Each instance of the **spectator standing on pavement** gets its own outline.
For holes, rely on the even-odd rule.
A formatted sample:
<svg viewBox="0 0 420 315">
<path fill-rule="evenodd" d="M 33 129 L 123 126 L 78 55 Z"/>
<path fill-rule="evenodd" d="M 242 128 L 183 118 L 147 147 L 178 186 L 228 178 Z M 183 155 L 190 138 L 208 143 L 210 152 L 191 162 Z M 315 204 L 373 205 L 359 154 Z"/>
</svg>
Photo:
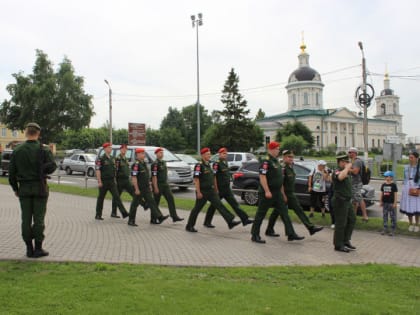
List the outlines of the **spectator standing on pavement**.
<svg viewBox="0 0 420 315">
<path fill-rule="evenodd" d="M 268 153 L 266 157 L 261 163 L 259 171 L 259 177 L 260 181 L 258 194 L 259 198 L 259 202 L 257 211 L 251 231 L 251 241 L 258 243 L 265 243 L 266 241 L 260 238 L 260 228 L 262 223 L 269 208 L 273 207 L 274 209 L 270 217 L 268 226 L 266 231 L 266 235 L 271 236 L 280 236 L 274 232 L 274 224 L 279 215 L 281 218 L 285 227 L 286 234 L 288 237 L 288 241 L 301 240 L 305 237 L 298 236 L 294 230 L 293 226 L 288 213 L 288 208 L 286 204 L 287 200 L 284 190 L 283 183 L 283 171 L 281 165 L 278 160 L 280 145 L 278 142 L 273 141 L 268 144 Z"/>
<path fill-rule="evenodd" d="M 135 150 L 136 154 L 136 162 L 132 166 L 132 170 L 131 174 L 132 182 L 134 189 L 134 197 L 131 204 L 129 216 L 128 225 L 133 226 L 138 226 L 135 222 L 137 208 L 140 203 L 141 198 L 144 198 L 146 202 L 150 208 L 151 213 L 151 217 L 150 224 L 160 224 L 164 221 L 169 217 L 168 215 L 164 216 L 162 214 L 152 195 L 149 171 L 147 166 L 144 160 L 145 158 L 145 152 L 144 148 L 138 148 Z"/>
<path fill-rule="evenodd" d="M 335 250 L 348 253 L 349 252 L 356 249 L 350 242 L 356 219 L 355 214 L 353 210 L 351 201 L 352 197 L 352 183 L 351 172 L 352 166 L 347 155 L 342 155 L 336 157 L 337 161 L 338 167 L 333 173 L 332 177 L 334 188 L 334 193 L 332 201 L 335 214 L 335 222 L 334 237 L 333 241 Z"/>
<path fill-rule="evenodd" d="M 327 193 L 326 183 L 331 181 L 330 174 L 326 169 L 327 164 L 324 160 L 320 160 L 316 168 L 309 174 L 308 181 L 308 191 L 310 192 L 311 200 L 310 213 L 309 217 L 313 217 L 315 209 L 321 209 L 322 217 L 325 217 L 325 206 L 324 199 Z"/>
<path fill-rule="evenodd" d="M 223 147 L 218 150 L 219 158 L 212 166 L 215 177 L 215 181 L 214 183 L 216 191 L 219 195 L 220 199 L 225 199 L 235 212 L 240 218 L 242 222 L 243 226 L 245 226 L 253 222 L 249 217 L 245 211 L 241 209 L 230 187 L 230 179 L 231 179 L 229 166 L 228 165 L 227 156 L 228 152 L 226 148 Z M 211 204 L 207 210 L 206 217 L 205 216 L 204 226 L 211 228 L 216 227 L 212 224 L 212 220 L 215 213 L 216 208 Z"/>
<path fill-rule="evenodd" d="M 393 181 L 394 174 L 391 170 L 384 173 L 385 178 L 385 182 L 381 186 L 380 202 L 380 206 L 383 207 L 383 224 L 384 228 L 381 234 L 384 235 L 389 233 L 390 236 L 394 236 L 396 227 L 396 218 L 397 196 L 398 190 L 397 186 Z M 391 222 L 391 231 L 388 231 L 388 215 L 390 216 Z"/>
<path fill-rule="evenodd" d="M 362 212 L 362 220 L 367 223 L 368 217 L 365 203 L 362 194 L 363 183 L 362 182 L 361 173 L 363 164 L 361 160 L 357 157 L 358 151 L 356 147 L 351 147 L 348 151 L 348 155 L 352 164 L 351 176 L 352 178 L 352 197 L 353 209 L 356 215 L 359 205 Z"/>
<path fill-rule="evenodd" d="M 189 217 L 186 227 L 186 231 L 191 232 L 198 232 L 194 227 L 199 213 L 206 203 L 208 201 L 218 210 L 228 224 L 229 229 L 231 229 L 240 223 L 240 221 L 235 221 L 234 216 L 222 203 L 215 189 L 215 182 L 213 170 L 209 162 L 211 157 L 210 149 L 206 147 L 200 150 L 201 156 L 201 161 L 195 165 L 194 172 L 194 183 L 196 191 L 196 199 L 194 207 L 191 211 Z"/>
<path fill-rule="evenodd" d="M 419 159 L 419 153 L 416 151 L 411 151 L 409 154 L 409 165 L 404 166 L 404 176 L 403 185 L 400 204 L 400 212 L 407 215 L 409 222 L 409 226 L 408 230 L 414 232 L 419 232 L 420 228 L 419 226 L 420 208 L 420 182 Z M 413 223 L 413 216 L 415 221 Z"/>
<path fill-rule="evenodd" d="M 102 215 L 104 200 L 106 194 L 109 190 L 111 192 L 113 200 L 115 200 L 116 204 L 124 218 L 128 216 L 128 213 L 125 208 L 122 202 L 118 193 L 115 176 L 116 174 L 115 159 L 111 156 L 112 148 L 112 143 L 104 143 L 102 147 L 104 148 L 104 153 L 102 156 L 98 157 L 95 163 L 96 172 L 96 176 L 98 181 L 98 185 L 99 193 L 97 198 L 96 213 L 95 220 L 103 220 Z"/>
<path fill-rule="evenodd" d="M 155 201 L 158 207 L 159 205 L 161 196 L 163 195 L 167 202 L 169 210 L 170 215 L 173 221 L 176 222 L 184 220 L 178 216 L 176 211 L 174 199 L 169 185 L 167 181 L 167 175 L 168 171 L 167 168 L 166 163 L 163 159 L 164 153 L 163 148 L 158 147 L 155 151 L 156 159 L 151 166 L 152 179 L 152 183 Z"/>
<path fill-rule="evenodd" d="M 9 168 L 9 182 L 15 194 L 19 198 L 21 209 L 21 214 L 22 222 L 21 226 L 22 232 L 22 237 L 26 245 L 26 256 L 36 258 L 44 256 L 48 256 L 49 253 L 43 249 L 42 245 L 44 238 L 45 223 L 44 223 L 49 192 L 47 182 L 47 176 L 55 171 L 57 167 L 50 150 L 39 142 L 41 129 L 38 124 L 33 122 L 27 124 L 25 132 L 26 142 L 16 147 L 11 157 Z M 35 250 L 33 246 L 32 238 L 35 242 Z"/>
</svg>

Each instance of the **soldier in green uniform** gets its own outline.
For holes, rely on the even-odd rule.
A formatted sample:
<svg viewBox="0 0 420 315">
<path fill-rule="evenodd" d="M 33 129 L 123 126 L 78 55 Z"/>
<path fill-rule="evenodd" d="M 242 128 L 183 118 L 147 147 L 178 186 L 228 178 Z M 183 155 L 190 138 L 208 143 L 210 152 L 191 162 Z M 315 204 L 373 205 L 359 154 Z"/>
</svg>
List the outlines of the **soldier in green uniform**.
<svg viewBox="0 0 420 315">
<path fill-rule="evenodd" d="M 99 192 L 97 200 L 95 220 L 103 220 L 102 215 L 104 200 L 107 191 L 110 191 L 124 219 L 128 214 L 119 196 L 116 184 L 115 175 L 116 170 L 115 165 L 115 159 L 111 156 L 112 148 L 112 143 L 104 143 L 103 146 L 104 150 L 104 154 L 96 159 L 96 176 L 98 180 L 98 186 Z"/>
<path fill-rule="evenodd" d="M 138 226 L 135 222 L 137 208 L 140 203 L 140 198 L 144 198 L 146 202 L 150 208 L 151 212 L 151 219 L 150 223 L 155 224 L 160 224 L 170 216 L 163 216 L 154 199 L 150 187 L 150 178 L 149 171 L 145 162 L 145 150 L 142 148 L 135 149 L 137 161 L 133 164 L 132 169 L 131 176 L 134 189 L 134 197 L 130 207 L 130 209 L 128 225 L 133 226 Z"/>
<path fill-rule="evenodd" d="M 42 245 L 44 238 L 45 223 L 44 222 L 49 192 L 47 182 L 47 175 L 53 173 L 57 167 L 51 152 L 47 146 L 43 146 L 38 140 L 40 135 L 41 129 L 39 125 L 35 123 L 28 123 L 25 130 L 26 142 L 17 146 L 11 157 L 9 168 L 9 182 L 16 196 L 19 197 L 22 215 L 21 214 L 22 222 L 21 226 L 22 232 L 22 237 L 26 245 L 26 256 L 36 258 L 49 255 L 49 253 L 43 249 Z M 32 238 L 35 242 L 35 250 L 33 246 Z"/>
<path fill-rule="evenodd" d="M 293 162 L 294 156 L 293 151 L 289 150 L 283 150 L 283 161 L 284 165 L 283 172 L 284 177 L 283 181 L 284 193 L 285 193 L 284 200 L 287 204 L 288 208 L 294 210 L 295 213 L 308 230 L 311 235 L 315 234 L 323 229 L 323 227 L 315 226 L 309 219 L 304 212 L 295 194 L 295 181 L 296 175 L 293 168 Z M 274 232 L 274 225 L 278 216 L 277 212 L 273 211 L 272 215 L 270 217 L 268 226 L 265 234 L 268 236 L 278 237 L 280 235 Z"/>
<path fill-rule="evenodd" d="M 196 191 L 196 201 L 194 207 L 190 213 L 187 225 L 186 226 L 186 230 L 190 232 L 198 232 L 194 227 L 199 213 L 206 203 L 208 201 L 219 211 L 227 223 L 229 228 L 231 229 L 240 223 L 240 221 L 235 221 L 234 217 L 222 203 L 215 190 L 214 182 L 215 183 L 212 167 L 209 162 L 211 157 L 210 148 L 204 148 L 200 150 L 202 160 L 195 165 L 194 174 L 194 183 Z"/>
<path fill-rule="evenodd" d="M 228 166 L 227 157 L 228 150 L 223 147 L 218 150 L 219 157 L 218 161 L 213 163 L 213 171 L 215 175 L 215 187 L 220 199 L 225 199 L 235 212 L 240 218 L 242 222 L 243 226 L 245 226 L 254 222 L 249 217 L 244 210 L 241 209 L 235 197 L 234 196 L 230 187 L 230 170 Z M 212 228 L 216 227 L 212 224 L 212 220 L 216 209 L 212 204 L 208 207 L 204 223 L 204 227 Z"/>
<path fill-rule="evenodd" d="M 176 211 L 174 199 L 169 185 L 167 181 L 167 172 L 168 174 L 166 163 L 163 159 L 164 153 L 163 148 L 158 147 L 155 151 L 156 159 L 152 165 L 151 164 L 152 182 L 154 197 L 156 203 L 159 207 L 160 200 L 162 195 L 164 196 L 168 204 L 169 212 L 173 222 L 176 222 L 184 220 L 178 216 Z"/>
<path fill-rule="evenodd" d="M 346 253 L 356 249 L 350 242 L 353 229 L 354 229 L 356 218 L 351 201 L 352 195 L 351 170 L 352 166 L 347 155 L 337 156 L 338 169 L 334 171 L 332 176 L 334 191 L 332 201 L 332 203 L 335 214 L 334 247 L 335 251 L 346 252 Z"/>
<path fill-rule="evenodd" d="M 119 155 L 115 158 L 116 172 L 116 177 L 118 194 L 120 197 L 124 190 L 128 192 L 134 198 L 134 189 L 131 182 L 130 174 L 131 174 L 128 160 L 126 156 L 127 148 L 127 144 L 122 144 L 120 147 L 120 151 Z M 112 204 L 112 210 L 111 217 L 116 218 L 121 217 L 117 215 L 117 202 L 113 197 Z M 144 198 L 140 198 L 140 203 L 146 211 L 147 207 Z"/>
<path fill-rule="evenodd" d="M 269 208 L 274 207 L 272 216 L 276 218 L 279 214 L 285 226 L 286 234 L 288 237 L 288 241 L 301 240 L 305 238 L 297 235 L 294 229 L 289 216 L 287 207 L 284 201 L 284 193 L 282 168 L 277 158 L 279 154 L 280 144 L 277 142 L 273 141 L 268 144 L 268 155 L 262 162 L 259 172 L 260 181 L 259 190 L 259 204 L 252 228 L 251 232 L 252 236 L 251 241 L 258 243 L 265 243 L 265 240 L 261 239 L 260 234 L 260 228 L 263 220 Z"/>
</svg>

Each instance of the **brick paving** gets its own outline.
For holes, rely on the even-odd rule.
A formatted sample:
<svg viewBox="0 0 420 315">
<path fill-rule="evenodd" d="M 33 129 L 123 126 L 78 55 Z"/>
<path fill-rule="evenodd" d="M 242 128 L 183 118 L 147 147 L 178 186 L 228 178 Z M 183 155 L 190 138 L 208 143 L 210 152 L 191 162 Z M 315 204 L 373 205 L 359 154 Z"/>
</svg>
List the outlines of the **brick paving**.
<svg viewBox="0 0 420 315">
<path fill-rule="evenodd" d="M 352 242 L 358 249 L 350 254 L 335 252 L 332 245 L 333 230 L 327 228 L 311 237 L 303 225 L 294 223 L 297 233 L 306 237 L 303 241 L 288 242 L 284 235 L 282 222 L 278 222 L 275 229 L 283 235 L 279 238 L 266 238 L 267 244 L 255 244 L 250 241 L 250 226 L 239 226 L 230 231 L 223 219 L 219 215 L 214 218 L 215 229 L 208 229 L 202 226 L 204 215 L 200 214 L 196 226 L 198 233 L 185 232 L 185 221 L 174 223 L 169 219 L 160 225 L 149 225 L 150 213 L 139 207 L 137 218 L 138 227 L 127 226 L 127 220 L 110 218 L 111 201 L 105 200 L 103 213 L 104 221 L 94 220 L 96 199 L 51 192 L 47 210 L 44 247 L 50 252 L 50 256 L 38 259 L 44 261 L 67 261 L 148 264 L 190 266 L 264 266 L 287 265 L 318 265 L 376 263 L 395 264 L 405 266 L 420 266 L 420 239 L 399 236 L 393 237 L 383 236 L 378 233 L 358 231 L 354 232 Z M 0 185 L 0 260 L 26 260 L 25 247 L 20 235 L 20 211 L 18 199 L 14 196 L 9 186 Z M 179 215 L 187 219 L 189 212 L 178 210 Z M 162 208 L 164 214 L 168 213 L 168 209 Z M 124 203 L 128 209 L 130 204 Z M 266 228 L 263 224 L 262 231 Z"/>
</svg>

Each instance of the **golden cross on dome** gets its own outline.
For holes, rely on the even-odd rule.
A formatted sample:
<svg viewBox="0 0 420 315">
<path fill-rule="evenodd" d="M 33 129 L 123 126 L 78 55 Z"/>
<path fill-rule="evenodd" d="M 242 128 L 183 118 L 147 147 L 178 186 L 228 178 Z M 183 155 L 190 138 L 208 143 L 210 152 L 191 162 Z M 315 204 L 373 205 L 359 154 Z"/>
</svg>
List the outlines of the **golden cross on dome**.
<svg viewBox="0 0 420 315">
<path fill-rule="evenodd" d="M 302 53 L 305 53 L 306 46 L 304 42 L 304 31 L 302 31 L 301 34 L 302 39 L 302 43 L 300 47 Z"/>
</svg>

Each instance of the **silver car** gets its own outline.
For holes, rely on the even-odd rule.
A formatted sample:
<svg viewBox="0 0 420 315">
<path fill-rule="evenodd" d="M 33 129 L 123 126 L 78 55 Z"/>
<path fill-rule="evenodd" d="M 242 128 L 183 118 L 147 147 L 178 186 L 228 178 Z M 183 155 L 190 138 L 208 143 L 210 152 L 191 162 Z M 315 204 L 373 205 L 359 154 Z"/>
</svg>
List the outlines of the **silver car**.
<svg viewBox="0 0 420 315">
<path fill-rule="evenodd" d="M 80 172 L 86 174 L 90 177 L 95 177 L 95 166 L 96 154 L 79 153 L 81 154 L 73 154 L 72 156 L 64 158 L 61 167 L 65 171 L 67 175 L 71 175 L 74 172 Z"/>
</svg>

